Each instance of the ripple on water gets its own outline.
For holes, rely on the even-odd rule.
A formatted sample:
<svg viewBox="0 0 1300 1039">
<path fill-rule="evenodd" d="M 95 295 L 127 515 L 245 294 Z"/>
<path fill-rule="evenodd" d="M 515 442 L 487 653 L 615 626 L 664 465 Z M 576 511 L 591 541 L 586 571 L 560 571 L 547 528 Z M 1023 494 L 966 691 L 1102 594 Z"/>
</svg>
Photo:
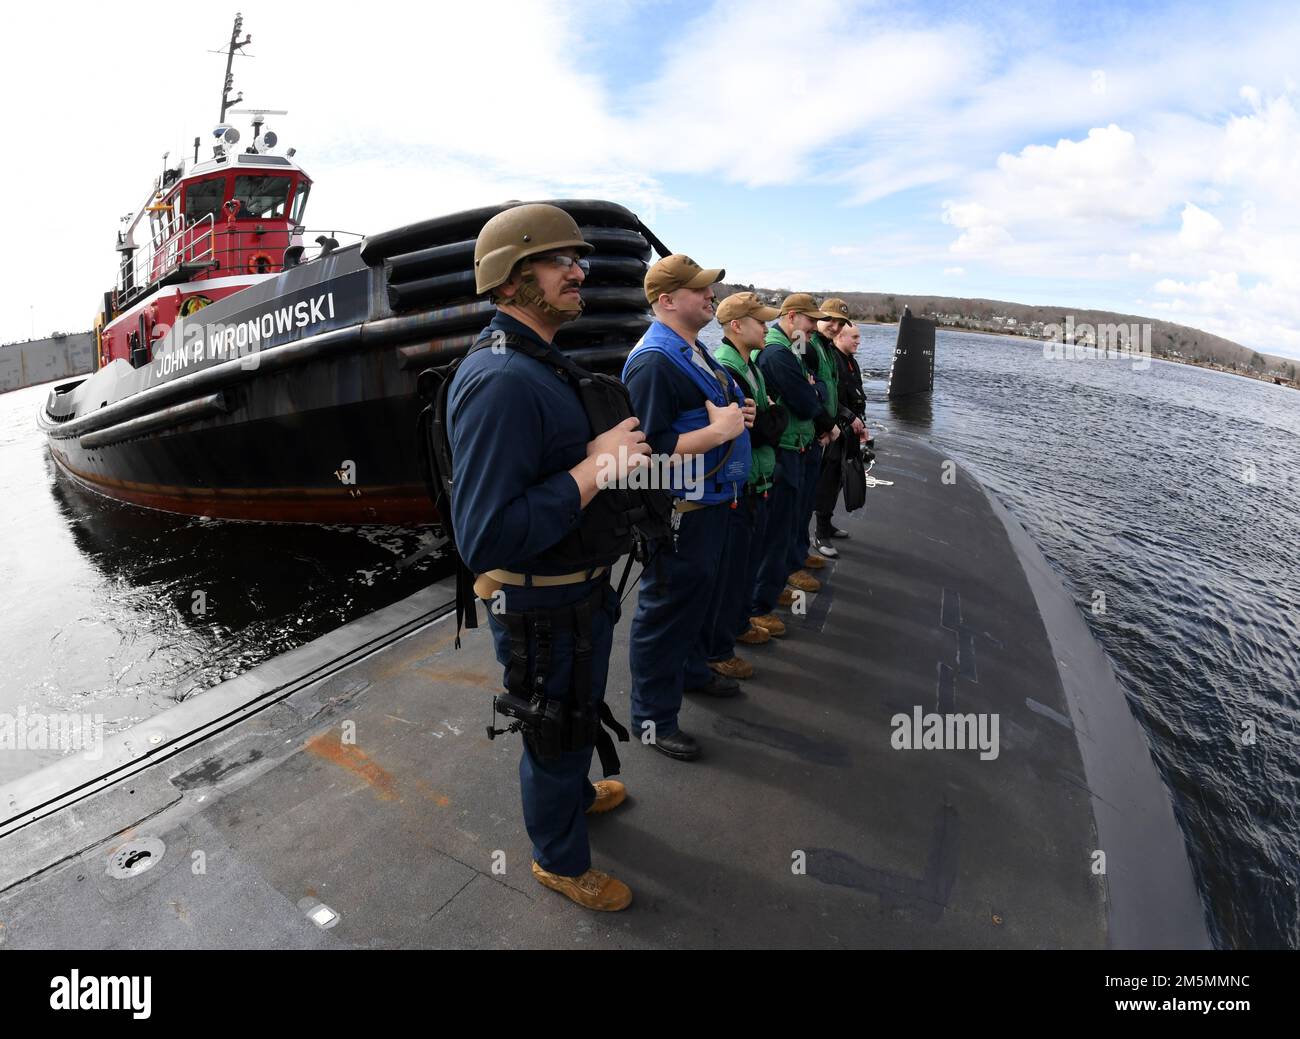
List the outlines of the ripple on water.
<svg viewBox="0 0 1300 1039">
<path fill-rule="evenodd" d="M 1081 605 L 1088 606 L 1096 589 L 1106 592 L 1106 615 L 1084 614 L 1117 668 L 1174 802 L 1217 945 L 1300 947 L 1300 502 L 1300 394 L 1187 366 L 1155 363 L 1143 372 L 1121 362 L 1047 362 L 1038 346 L 1012 339 L 940 331 L 936 351 L 936 382 L 927 434 L 998 496 L 1027 528 Z M 888 326 L 863 326 L 859 360 L 865 369 L 886 370 L 897 330 Z M 888 411 L 878 382 L 867 385 L 874 419 L 907 431 L 909 420 Z"/>
</svg>

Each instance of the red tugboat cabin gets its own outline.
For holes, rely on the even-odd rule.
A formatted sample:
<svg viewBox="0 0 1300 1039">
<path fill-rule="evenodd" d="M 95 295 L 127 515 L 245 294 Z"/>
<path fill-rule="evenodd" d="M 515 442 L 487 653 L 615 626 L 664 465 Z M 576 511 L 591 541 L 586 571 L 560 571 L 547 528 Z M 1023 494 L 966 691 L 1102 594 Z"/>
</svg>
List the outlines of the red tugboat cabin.
<svg viewBox="0 0 1300 1039">
<path fill-rule="evenodd" d="M 122 256 L 116 289 L 105 297 L 103 311 L 95 324 L 99 333 L 98 368 L 120 358 L 137 367 L 150 363 L 154 346 L 180 316 L 189 317 L 205 306 L 294 266 L 302 252 L 302 221 L 312 181 L 289 157 L 267 153 L 275 141 L 274 133 L 260 134 L 261 119 L 254 122 L 254 145 L 241 153 L 229 147 L 240 139 L 233 127 L 219 125 L 213 159 L 163 171 L 151 196 L 124 233 L 119 233 L 117 250 Z M 148 243 L 136 244 L 136 230 L 148 218 Z"/>
</svg>

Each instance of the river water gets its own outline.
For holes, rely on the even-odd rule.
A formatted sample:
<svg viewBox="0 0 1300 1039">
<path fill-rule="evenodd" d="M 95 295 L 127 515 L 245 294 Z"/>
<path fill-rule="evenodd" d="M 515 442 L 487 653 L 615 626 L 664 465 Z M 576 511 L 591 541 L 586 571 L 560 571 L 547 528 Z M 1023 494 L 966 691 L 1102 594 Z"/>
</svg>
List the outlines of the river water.
<svg viewBox="0 0 1300 1039">
<path fill-rule="evenodd" d="M 36 412 L 50 388 L 37 386 L 0 395 L 0 651 L 0 714 L 31 725 L 32 716 L 84 716 L 106 734 L 123 730 L 263 661 L 417 591 L 448 566 L 432 548 L 432 532 L 380 526 L 354 528 L 215 521 L 170 515 L 120 504 L 82 488 L 56 468 L 35 425 Z M 33 747 L 31 738 L 0 743 L 0 785 L 60 757 L 62 750 Z"/>
<path fill-rule="evenodd" d="M 925 432 L 1012 509 L 1060 573 L 1116 666 L 1174 800 L 1218 946 L 1300 947 L 1300 439 L 1300 393 L 1196 368 L 1158 362 L 1136 369 L 1129 360 L 1045 359 L 1038 344 L 1007 337 L 940 332 L 935 392 L 929 404 L 902 414 L 884 400 L 884 377 L 897 333 L 894 326 L 862 326 L 861 362 L 868 375 L 869 417 L 883 439 L 894 428 Z M 0 395 L 0 648 L 0 712 L 96 712 L 114 732 L 356 617 L 403 598 L 446 570 L 425 532 L 386 528 L 307 528 L 175 518 L 119 505 L 77 488 L 54 470 L 33 418 L 48 387 Z M 59 756 L 57 751 L 27 749 L 0 754 L 0 784 Z"/>
<path fill-rule="evenodd" d="M 1009 507 L 1058 570 L 1115 665 L 1174 801 L 1218 946 L 1300 948 L 1300 392 L 1185 365 L 1157 362 L 1136 369 L 1130 359 L 1044 359 L 1041 344 L 1008 337 L 939 332 L 934 393 L 920 417 L 889 408 L 883 378 L 868 380 L 870 418 L 886 427 L 925 431 Z M 859 363 L 883 377 L 897 334 L 894 326 L 863 326 Z"/>
</svg>

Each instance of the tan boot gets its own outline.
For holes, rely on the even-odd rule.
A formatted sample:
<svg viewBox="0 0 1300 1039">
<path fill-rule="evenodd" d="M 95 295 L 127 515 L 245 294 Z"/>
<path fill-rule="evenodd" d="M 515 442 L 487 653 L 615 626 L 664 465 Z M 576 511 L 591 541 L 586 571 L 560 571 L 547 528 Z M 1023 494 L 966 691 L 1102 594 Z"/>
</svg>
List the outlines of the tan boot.
<svg viewBox="0 0 1300 1039">
<path fill-rule="evenodd" d="M 600 780 L 593 784 L 596 794 L 596 798 L 590 807 L 586 809 L 586 814 L 590 815 L 608 812 L 623 803 L 626 797 L 626 787 L 622 782 L 615 780 Z"/>
<path fill-rule="evenodd" d="M 567 877 L 551 873 L 543 869 L 534 861 L 532 865 L 532 873 L 540 883 L 563 894 L 576 903 L 586 908 L 599 911 L 617 911 L 625 908 L 632 902 L 632 894 L 627 885 L 603 872 L 592 867 L 579 877 Z"/>
<path fill-rule="evenodd" d="M 809 554 L 804 561 L 804 568 L 811 570 L 820 570 L 826 566 L 825 559 L 819 555 L 815 555 Z"/>
<path fill-rule="evenodd" d="M 792 588 L 809 593 L 818 592 L 822 587 L 820 581 L 805 570 L 800 570 L 789 576 L 786 581 Z"/>
<path fill-rule="evenodd" d="M 708 667 L 715 672 L 726 677 L 737 679 L 747 679 L 753 676 L 753 669 L 752 665 L 738 657 L 734 656 L 727 660 L 720 662 L 709 662 Z"/>
<path fill-rule="evenodd" d="M 783 622 L 774 614 L 768 614 L 750 618 L 750 623 L 761 630 L 765 631 L 771 638 L 783 637 L 787 631 Z"/>
<path fill-rule="evenodd" d="M 790 606 L 793 600 L 793 593 L 791 589 L 787 587 L 782 590 L 778 597 L 777 604 L 786 607 Z"/>
<path fill-rule="evenodd" d="M 760 645 L 769 641 L 772 636 L 765 628 L 758 626 L 751 620 L 749 629 L 738 637 L 737 641 L 743 644 L 752 645 Z"/>
</svg>

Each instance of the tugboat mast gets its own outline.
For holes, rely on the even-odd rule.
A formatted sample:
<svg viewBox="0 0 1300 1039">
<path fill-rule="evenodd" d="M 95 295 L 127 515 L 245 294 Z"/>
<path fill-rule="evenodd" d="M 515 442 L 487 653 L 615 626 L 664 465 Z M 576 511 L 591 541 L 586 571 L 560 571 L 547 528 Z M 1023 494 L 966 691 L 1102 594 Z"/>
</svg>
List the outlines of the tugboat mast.
<svg viewBox="0 0 1300 1039">
<path fill-rule="evenodd" d="M 233 85 L 233 57 L 236 51 L 251 42 L 251 35 L 246 35 L 242 42 L 238 39 L 242 26 L 242 14 L 237 12 L 227 52 L 227 61 L 219 123 L 224 124 L 226 120 L 226 115 L 229 108 L 243 100 L 242 92 L 236 97 L 230 100 L 229 95 Z"/>
</svg>

